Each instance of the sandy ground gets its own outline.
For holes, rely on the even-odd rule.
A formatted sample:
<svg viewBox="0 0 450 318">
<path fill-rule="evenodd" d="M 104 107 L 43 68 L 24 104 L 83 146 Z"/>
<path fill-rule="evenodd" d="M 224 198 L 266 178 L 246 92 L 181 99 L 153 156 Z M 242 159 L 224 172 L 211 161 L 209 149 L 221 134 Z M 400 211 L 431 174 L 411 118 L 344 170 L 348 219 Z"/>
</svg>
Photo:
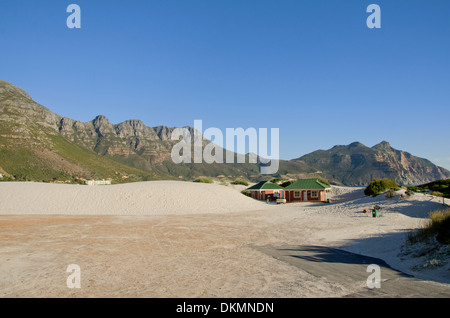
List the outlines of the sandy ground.
<svg viewBox="0 0 450 318">
<path fill-rule="evenodd" d="M 333 191 L 336 204 L 299 203 L 282 205 L 269 205 L 239 194 L 240 188 L 221 185 L 158 181 L 133 184 L 95 187 L 30 183 L 0 183 L 0 297 L 290 297 L 339 297 L 362 293 L 366 288 L 364 280 L 337 280 L 332 277 L 319 276 L 261 251 L 263 247 L 284 246 L 315 246 L 334 247 L 347 251 L 382 259 L 392 267 L 446 289 L 450 285 L 449 264 L 424 268 L 425 259 L 401 253 L 407 232 L 420 226 L 430 211 L 442 208 L 442 200 L 418 194 L 411 199 L 397 198 L 392 199 L 364 197 L 360 188 L 335 187 Z M 81 267 L 81 289 L 70 289 L 65 282 L 70 274 L 65 271 L 70 263 Z M 380 204 L 382 215 L 376 219 L 361 211 Z M 450 297 L 450 291 L 442 296 Z"/>
</svg>

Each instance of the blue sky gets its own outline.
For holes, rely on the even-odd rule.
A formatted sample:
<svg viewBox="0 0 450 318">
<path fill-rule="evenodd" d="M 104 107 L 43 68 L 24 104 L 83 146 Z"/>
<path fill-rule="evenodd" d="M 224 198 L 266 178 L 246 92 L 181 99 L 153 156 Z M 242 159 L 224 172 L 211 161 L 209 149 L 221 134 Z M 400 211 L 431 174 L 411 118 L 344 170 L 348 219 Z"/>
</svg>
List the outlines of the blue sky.
<svg viewBox="0 0 450 318">
<path fill-rule="evenodd" d="M 113 124 L 129 119 L 140 119 L 148 126 L 192 126 L 195 119 L 203 119 L 203 127 L 234 128 L 280 128 L 280 158 L 292 159 L 313 151 L 359 141 L 370 147 L 386 139 L 394 147 L 428 159 L 450 170 L 449 116 L 450 111 L 450 0 L 397 0 L 393 1 L 365 0 L 165 0 L 95 1 L 76 0 L 64 1 L 0 0 L 0 35 L 3 47 L 0 51 L 0 78 L 23 88 L 38 102 L 60 115 L 87 122 L 100 114 L 107 116 Z M 71 2 L 81 6 L 81 29 L 70 29 L 66 27 L 67 7 Z M 366 8 L 373 2 L 381 7 L 382 29 L 368 29 Z"/>
</svg>

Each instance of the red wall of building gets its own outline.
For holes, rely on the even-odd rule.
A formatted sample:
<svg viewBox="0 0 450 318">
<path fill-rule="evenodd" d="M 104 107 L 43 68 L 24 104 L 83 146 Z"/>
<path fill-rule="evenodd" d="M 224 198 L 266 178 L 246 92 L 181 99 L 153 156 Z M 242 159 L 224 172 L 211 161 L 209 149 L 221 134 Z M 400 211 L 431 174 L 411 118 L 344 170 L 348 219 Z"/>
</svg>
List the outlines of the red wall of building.
<svg viewBox="0 0 450 318">
<path fill-rule="evenodd" d="M 312 190 L 286 190 L 285 193 L 286 200 L 289 202 L 299 202 L 303 201 L 304 203 L 303 197 L 304 199 L 304 192 L 309 192 L 309 195 L 307 195 L 307 201 L 325 201 L 324 196 L 325 198 L 324 191 L 322 190 L 314 190 L 318 192 L 318 197 L 313 198 L 311 195 Z M 300 197 L 296 198 L 294 196 L 294 192 L 296 192 L 299 191 L 300 193 Z"/>
</svg>

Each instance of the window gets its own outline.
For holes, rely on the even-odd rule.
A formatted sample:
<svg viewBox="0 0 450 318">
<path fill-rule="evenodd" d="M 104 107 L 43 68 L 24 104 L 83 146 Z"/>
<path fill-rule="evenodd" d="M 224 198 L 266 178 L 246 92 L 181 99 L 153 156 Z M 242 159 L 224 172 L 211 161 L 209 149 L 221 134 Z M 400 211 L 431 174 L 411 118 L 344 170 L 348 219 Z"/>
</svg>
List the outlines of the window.
<svg viewBox="0 0 450 318">
<path fill-rule="evenodd" d="M 294 198 L 300 198 L 300 192 L 299 191 L 295 191 L 294 194 Z"/>
<path fill-rule="evenodd" d="M 312 199 L 313 198 L 317 198 L 318 196 L 318 192 L 316 191 L 312 191 L 311 194 Z"/>
</svg>

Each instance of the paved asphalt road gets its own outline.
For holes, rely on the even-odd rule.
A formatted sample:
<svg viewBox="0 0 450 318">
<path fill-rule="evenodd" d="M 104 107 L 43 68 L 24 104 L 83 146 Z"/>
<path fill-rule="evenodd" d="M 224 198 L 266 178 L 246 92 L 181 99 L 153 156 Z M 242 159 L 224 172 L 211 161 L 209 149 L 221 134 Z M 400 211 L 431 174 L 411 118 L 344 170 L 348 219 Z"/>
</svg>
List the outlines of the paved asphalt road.
<svg viewBox="0 0 450 318">
<path fill-rule="evenodd" d="M 349 295 L 347 297 L 357 298 L 370 297 L 423 298 L 433 297 L 434 298 L 446 298 L 450 297 L 450 285 L 427 281 L 417 279 L 411 276 L 391 268 L 383 260 L 352 253 L 338 249 L 321 246 L 254 246 L 252 247 L 279 260 L 284 261 L 305 271 L 317 277 L 324 277 L 330 280 L 339 283 L 353 283 L 359 280 L 364 286 L 372 272 L 367 272 L 368 265 L 375 264 L 380 266 L 381 288 L 366 288 L 362 291 L 358 293 Z"/>
</svg>

